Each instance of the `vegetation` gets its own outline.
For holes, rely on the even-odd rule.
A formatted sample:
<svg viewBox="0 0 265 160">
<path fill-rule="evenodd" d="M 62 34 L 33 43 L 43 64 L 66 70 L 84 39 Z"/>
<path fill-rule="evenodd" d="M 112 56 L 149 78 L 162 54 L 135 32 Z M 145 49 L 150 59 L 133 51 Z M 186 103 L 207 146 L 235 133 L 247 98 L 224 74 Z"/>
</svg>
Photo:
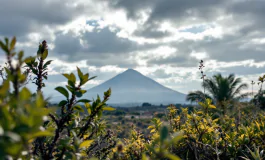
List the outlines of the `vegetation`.
<svg viewBox="0 0 265 160">
<path fill-rule="evenodd" d="M 211 78 L 204 81 L 202 85 L 207 91 L 208 93 L 205 94 L 199 91 L 195 92 L 191 92 L 187 97 L 187 100 L 193 101 L 197 99 L 197 97 L 199 101 L 203 101 L 205 97 L 208 98 L 212 99 L 216 104 L 220 103 L 223 101 L 237 101 L 242 98 L 244 98 L 248 96 L 248 94 L 243 94 L 241 93 L 243 89 L 246 89 L 248 85 L 245 83 L 240 83 L 243 81 L 239 78 L 234 78 L 236 77 L 232 74 L 226 77 L 224 77 L 220 74 L 216 74 L 218 75 L 215 75 Z"/>
<path fill-rule="evenodd" d="M 87 159 L 144 160 L 169 159 L 173 160 L 180 159 L 214 159 L 218 160 L 225 159 L 251 159 L 260 160 L 265 158 L 263 154 L 265 146 L 265 127 L 264 98 L 262 85 L 265 76 L 259 78 L 260 91 L 251 102 L 240 102 L 239 100 L 243 95 L 240 91 L 247 86 L 232 74 L 225 78 L 219 74 L 210 79 L 206 79 L 202 70 L 204 66 L 202 61 L 199 66 L 202 74 L 204 91 L 187 95 L 190 101 L 199 100 L 198 106 L 191 108 L 190 106 L 182 107 L 178 105 L 160 106 L 153 106 L 146 102 L 142 106 L 128 109 L 122 108 L 112 108 L 106 104 L 111 95 L 111 89 L 105 91 L 103 100 L 98 97 L 92 101 L 82 97 L 86 91 L 83 86 L 93 78 L 87 73 L 83 73 L 77 66 L 77 75 L 70 73 L 63 74 L 67 81 L 66 87 L 59 86 L 54 89 L 66 98 L 56 105 L 51 105 L 43 95 L 42 90 L 48 77 L 48 68 L 52 61 L 47 61 L 48 53 L 47 41 L 43 41 L 39 46 L 37 53 L 34 57 L 24 58 L 23 51 L 16 53 L 15 48 L 16 41 L 14 37 L 10 42 L 7 38 L 0 42 L 0 47 L 6 55 L 7 61 L 6 65 L 0 73 L 2 78 L 0 88 L 0 159 Z M 27 87 L 27 84 L 33 76 L 32 82 L 36 85 L 36 92 L 32 93 Z M 149 113 L 150 117 L 142 114 Z M 129 124 L 133 129 L 128 129 Z"/>
<path fill-rule="evenodd" d="M 231 74 L 224 78 L 221 74 L 217 74 L 212 77 L 213 78 L 205 79 L 206 74 L 202 76 L 203 81 L 202 86 L 204 88 L 204 92 L 200 91 L 191 92 L 187 95 L 186 99 L 189 101 L 194 102 L 199 101 L 197 102 L 202 102 L 206 99 L 211 99 L 213 102 L 215 104 L 222 109 L 224 113 L 226 112 L 225 103 L 229 103 L 232 105 L 236 102 L 250 95 L 249 93 L 242 93 L 242 90 L 246 89 L 249 86 L 245 83 L 242 83 L 242 80 L 239 78 L 235 78 L 235 74 Z M 201 71 L 201 67 L 203 64 L 200 65 L 200 69 Z M 203 71 L 200 72 L 203 74 Z"/>
</svg>

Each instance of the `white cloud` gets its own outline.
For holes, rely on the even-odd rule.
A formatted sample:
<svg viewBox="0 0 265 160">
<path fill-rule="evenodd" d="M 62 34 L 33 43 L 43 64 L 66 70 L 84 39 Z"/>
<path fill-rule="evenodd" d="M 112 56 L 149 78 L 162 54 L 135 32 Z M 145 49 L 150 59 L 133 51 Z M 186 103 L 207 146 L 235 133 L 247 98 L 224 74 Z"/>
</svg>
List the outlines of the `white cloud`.
<svg viewBox="0 0 265 160">
<path fill-rule="evenodd" d="M 194 57 L 199 60 L 200 60 L 208 58 L 208 56 L 206 52 L 199 52 L 191 51 L 193 52 L 189 55 L 192 57 Z"/>
</svg>

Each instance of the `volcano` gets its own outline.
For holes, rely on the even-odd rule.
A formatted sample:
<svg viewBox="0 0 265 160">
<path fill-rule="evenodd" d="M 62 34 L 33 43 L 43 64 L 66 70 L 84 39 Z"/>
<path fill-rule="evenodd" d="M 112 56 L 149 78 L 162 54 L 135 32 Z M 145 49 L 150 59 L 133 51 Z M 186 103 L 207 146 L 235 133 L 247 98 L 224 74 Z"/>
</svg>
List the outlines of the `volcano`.
<svg viewBox="0 0 265 160">
<path fill-rule="evenodd" d="M 110 104 L 137 104 L 141 103 L 146 102 L 153 104 L 168 104 L 172 103 L 174 104 L 178 103 L 182 104 L 186 103 L 185 99 L 186 95 L 177 91 L 173 90 L 162 85 L 155 81 L 150 78 L 143 75 L 137 71 L 132 69 L 129 69 L 124 72 L 119 74 L 103 83 L 88 90 L 84 97 L 89 99 L 96 98 L 96 94 L 103 98 L 103 92 L 104 92 L 111 88 L 112 92 L 111 96 L 108 102 Z"/>
</svg>

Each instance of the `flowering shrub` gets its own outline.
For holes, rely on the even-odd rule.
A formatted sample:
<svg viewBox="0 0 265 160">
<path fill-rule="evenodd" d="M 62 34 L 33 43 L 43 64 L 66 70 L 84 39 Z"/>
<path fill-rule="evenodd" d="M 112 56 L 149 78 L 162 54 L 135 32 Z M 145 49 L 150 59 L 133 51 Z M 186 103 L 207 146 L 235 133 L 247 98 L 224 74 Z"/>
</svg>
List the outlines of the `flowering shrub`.
<svg viewBox="0 0 265 160">
<path fill-rule="evenodd" d="M 247 148 L 253 148 L 253 145 L 255 145 L 265 149 L 265 140 L 264 142 L 265 134 L 265 123 L 264 125 L 265 116 L 264 112 L 257 113 L 251 112 L 249 114 L 245 114 L 243 110 L 235 115 L 226 115 L 215 118 L 213 117 L 214 109 L 216 107 L 211 107 L 207 101 L 203 104 L 200 104 L 204 109 L 207 104 L 212 109 L 212 113 L 206 113 L 201 110 L 195 111 L 189 115 L 186 110 L 187 109 L 182 109 L 181 114 L 176 114 L 170 117 L 169 121 L 171 121 L 173 131 L 181 130 L 184 131 L 184 137 L 181 143 L 182 145 L 175 146 L 175 150 L 178 155 L 182 155 L 183 158 L 200 159 L 231 159 L 229 158 L 237 159 L 242 156 L 250 156 L 249 152 Z M 168 110 L 175 110 L 172 107 Z"/>
</svg>

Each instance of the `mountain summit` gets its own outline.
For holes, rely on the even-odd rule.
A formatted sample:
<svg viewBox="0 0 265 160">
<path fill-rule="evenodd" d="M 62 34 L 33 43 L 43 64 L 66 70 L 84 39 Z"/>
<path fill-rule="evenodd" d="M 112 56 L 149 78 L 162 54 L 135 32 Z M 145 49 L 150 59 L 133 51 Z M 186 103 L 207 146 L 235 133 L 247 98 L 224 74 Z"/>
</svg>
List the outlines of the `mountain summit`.
<svg viewBox="0 0 265 160">
<path fill-rule="evenodd" d="M 185 94 L 170 89 L 143 75 L 137 71 L 132 69 L 129 69 L 124 72 L 119 74 L 103 83 L 88 90 L 85 97 L 89 99 L 94 97 L 95 98 L 97 94 L 102 96 L 103 92 L 110 88 L 111 88 L 112 92 L 110 99 L 108 103 L 116 104 L 120 104 L 139 103 L 148 102 L 154 104 L 158 104 L 181 103 L 185 103 Z"/>
</svg>

